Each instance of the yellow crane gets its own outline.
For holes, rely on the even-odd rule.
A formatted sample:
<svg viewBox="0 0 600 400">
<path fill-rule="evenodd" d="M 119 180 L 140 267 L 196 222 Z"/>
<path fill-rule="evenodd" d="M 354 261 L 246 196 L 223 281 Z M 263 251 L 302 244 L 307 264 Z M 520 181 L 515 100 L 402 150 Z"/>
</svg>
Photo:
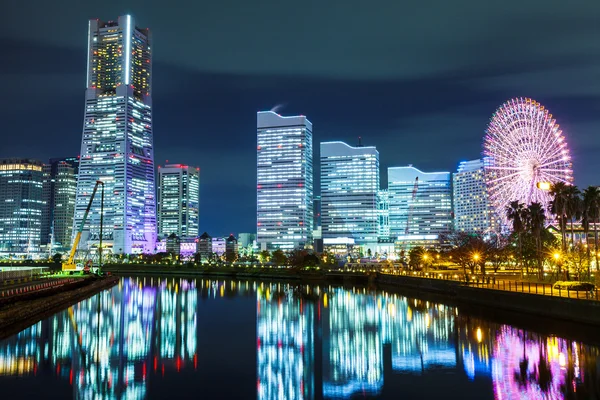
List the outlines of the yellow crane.
<svg viewBox="0 0 600 400">
<path fill-rule="evenodd" d="M 77 248 L 79 244 L 84 226 L 88 216 L 95 196 L 97 192 L 98 187 L 102 185 L 101 196 L 100 228 L 100 241 L 99 250 L 100 262 L 101 264 L 102 240 L 103 216 L 104 188 L 104 184 L 102 181 L 98 180 L 95 185 L 87 207 L 83 217 L 82 221 L 75 237 L 69 257 L 67 261 L 62 264 L 62 271 L 74 271 L 78 270 L 77 266 L 74 261 L 75 256 Z"/>
</svg>

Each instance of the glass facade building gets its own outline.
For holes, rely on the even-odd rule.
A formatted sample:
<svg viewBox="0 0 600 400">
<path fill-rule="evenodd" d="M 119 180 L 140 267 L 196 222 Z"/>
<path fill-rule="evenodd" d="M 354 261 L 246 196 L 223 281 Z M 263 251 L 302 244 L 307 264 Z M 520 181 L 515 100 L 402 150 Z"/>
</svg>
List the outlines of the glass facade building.
<svg viewBox="0 0 600 400">
<path fill-rule="evenodd" d="M 43 196 L 45 204 L 42 219 L 42 224 L 41 245 L 51 245 L 50 254 L 54 251 L 64 252 L 70 249 L 72 235 L 76 193 L 77 178 L 79 162 L 78 157 L 69 157 L 71 158 L 54 159 L 50 159 L 48 164 L 44 165 L 43 170 L 44 174 L 43 189 Z"/>
<path fill-rule="evenodd" d="M 302 248 L 312 245 L 313 217 L 313 180 L 312 123 L 304 116 L 285 117 L 271 111 L 257 113 L 257 242 L 262 249 L 270 250 L 280 248 L 286 250 Z"/>
<path fill-rule="evenodd" d="M 44 206 L 43 195 L 43 164 L 38 161 L 26 159 L 5 159 L 0 161 L 0 253 L 22 255 L 40 252 L 42 216 Z"/>
<path fill-rule="evenodd" d="M 388 169 L 389 218 L 390 234 L 399 241 L 405 241 L 422 244 L 428 242 L 432 244 L 438 241 L 440 234 L 449 232 L 452 227 L 452 203 L 451 174 L 447 172 L 437 172 L 429 173 L 423 172 L 411 166 L 404 167 L 392 167 Z"/>
<path fill-rule="evenodd" d="M 161 237 L 167 236 L 174 233 L 181 238 L 196 238 L 199 233 L 199 168 L 190 167 L 186 165 L 178 164 L 170 164 L 158 168 L 158 232 Z"/>
<path fill-rule="evenodd" d="M 339 238 L 353 238 L 356 244 L 377 243 L 378 229 L 377 196 L 380 182 L 379 175 L 379 154 L 375 147 L 353 147 L 343 142 L 336 141 L 320 143 L 321 207 L 322 236 L 326 244 L 328 239 Z"/>
<path fill-rule="evenodd" d="M 156 241 L 156 217 L 154 164 L 152 122 L 151 75 L 152 66 L 150 30 L 137 27 L 133 17 L 126 15 L 113 22 L 89 21 L 85 113 L 75 208 L 74 231 L 79 227 L 97 179 L 104 182 L 105 197 L 104 204 L 103 245 L 108 253 L 153 253 Z M 97 196 L 83 231 L 80 248 L 85 250 L 96 248 L 99 240 L 100 222 L 100 196 Z"/>
<path fill-rule="evenodd" d="M 494 216 L 493 211 L 489 202 L 486 183 L 486 178 L 483 159 L 468 161 L 464 161 L 459 164 L 457 172 L 453 176 L 453 192 L 454 222 L 456 231 L 472 233 L 483 233 L 498 229 Z"/>
</svg>

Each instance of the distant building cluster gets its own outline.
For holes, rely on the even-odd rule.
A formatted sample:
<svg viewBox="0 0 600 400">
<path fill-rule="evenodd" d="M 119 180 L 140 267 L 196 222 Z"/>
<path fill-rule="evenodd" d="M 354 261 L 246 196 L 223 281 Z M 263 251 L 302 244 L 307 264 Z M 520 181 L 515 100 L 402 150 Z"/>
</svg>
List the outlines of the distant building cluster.
<svg viewBox="0 0 600 400">
<path fill-rule="evenodd" d="M 179 257 L 195 255 L 205 260 L 217 257 L 235 258 L 240 254 L 250 254 L 262 251 L 307 249 L 345 254 L 354 253 L 393 256 L 418 245 L 429 247 L 444 246 L 444 235 L 452 230 L 481 233 L 498 230 L 499 226 L 489 201 L 485 159 L 461 162 L 456 173 L 422 171 L 409 164 L 387 168 L 387 184 L 381 183 L 379 151 L 374 146 L 352 145 L 339 141 L 319 143 L 319 160 L 314 159 L 313 126 L 306 116 L 283 116 L 273 111 L 257 112 L 257 232 L 213 238 L 206 232 L 200 235 L 200 168 L 179 164 L 158 166 L 156 181 L 152 122 L 152 37 L 148 29 L 138 27 L 133 17 L 126 15 L 105 23 L 95 19 L 89 21 L 84 121 L 80 157 L 50 159 L 48 163 L 25 159 L 0 160 L 0 254 L 33 257 L 68 252 L 78 231 L 83 232 L 78 250 L 92 256 L 97 253 L 101 242 L 104 254 L 172 253 Z M 96 181 L 104 183 L 92 199 Z M 320 176 L 314 177 L 315 163 L 320 163 Z"/>
<path fill-rule="evenodd" d="M 312 124 L 303 116 L 281 116 L 272 111 L 258 113 L 257 138 L 257 223 L 258 243 L 263 250 L 308 248 L 306 237 L 299 235 L 300 227 L 312 225 L 313 250 L 327 250 L 339 254 L 397 255 L 415 246 L 440 247 L 445 246 L 444 235 L 454 230 L 481 234 L 497 228 L 487 196 L 485 173 L 482 160 L 461 162 L 457 172 L 424 172 L 411 165 L 387 168 L 387 188 L 382 188 L 380 182 L 379 151 L 373 146 L 363 146 L 360 140 L 356 147 L 340 141 L 320 143 L 320 193 L 315 195 L 313 188 L 311 155 L 305 153 L 312 148 Z M 312 203 L 313 219 L 307 215 Z"/>
</svg>

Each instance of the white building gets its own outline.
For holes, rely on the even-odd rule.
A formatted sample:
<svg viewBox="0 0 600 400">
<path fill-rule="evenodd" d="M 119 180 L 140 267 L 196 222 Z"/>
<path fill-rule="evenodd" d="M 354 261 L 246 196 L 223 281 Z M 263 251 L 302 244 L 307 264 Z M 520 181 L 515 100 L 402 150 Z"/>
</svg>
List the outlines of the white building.
<svg viewBox="0 0 600 400">
<path fill-rule="evenodd" d="M 377 193 L 379 189 L 379 154 L 374 146 L 362 146 L 352 147 L 342 141 L 320 143 L 321 190 L 321 214 L 322 234 L 325 245 L 330 239 L 345 238 L 352 238 L 356 244 L 360 245 L 377 242 L 378 228 Z"/>
<path fill-rule="evenodd" d="M 400 242 L 404 242 L 410 245 L 419 245 L 434 246 L 439 244 L 440 235 L 449 232 L 452 227 L 452 205 L 451 174 L 447 172 L 435 172 L 429 173 L 423 172 L 411 166 L 404 167 L 392 167 L 388 169 L 389 217 L 391 235 Z"/>
<path fill-rule="evenodd" d="M 286 250 L 305 247 L 312 245 L 313 201 L 312 123 L 304 116 L 284 117 L 271 111 L 257 112 L 257 241 L 261 248 L 269 250 L 280 248 Z"/>
<path fill-rule="evenodd" d="M 453 174 L 453 195 L 454 217 L 454 226 L 457 231 L 472 233 L 484 233 L 497 228 L 497 224 L 493 216 L 493 212 L 488 199 L 484 166 L 484 160 L 479 159 L 470 161 L 464 161 L 459 164 L 457 172 Z"/>
<path fill-rule="evenodd" d="M 94 19 L 88 21 L 88 42 L 85 102 L 85 112 L 75 210 L 74 227 L 78 227 L 82 220 L 96 181 L 104 182 L 104 207 L 103 238 L 104 252 L 121 253 L 154 253 L 156 239 L 156 215 L 152 118 L 151 76 L 152 67 L 151 38 L 149 30 L 137 27 L 133 17 L 127 15 L 119 17 L 117 21 L 104 22 Z M 100 224 L 100 196 L 97 196 L 83 231 L 80 248 L 85 250 L 98 247 Z"/>
<path fill-rule="evenodd" d="M 199 222 L 199 168 L 190 167 L 186 165 L 178 164 L 170 164 L 158 168 L 158 230 L 160 238 L 174 233 L 181 238 L 194 238 L 198 236 Z"/>
</svg>

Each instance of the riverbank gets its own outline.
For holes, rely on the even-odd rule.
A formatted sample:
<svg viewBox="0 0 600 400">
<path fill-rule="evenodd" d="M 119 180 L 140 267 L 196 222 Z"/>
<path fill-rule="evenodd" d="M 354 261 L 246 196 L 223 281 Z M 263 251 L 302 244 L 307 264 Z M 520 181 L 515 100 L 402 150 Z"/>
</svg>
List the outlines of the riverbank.
<svg viewBox="0 0 600 400">
<path fill-rule="evenodd" d="M 0 339 L 10 336 L 59 311 L 75 303 L 91 296 L 118 283 L 119 277 L 110 276 L 101 278 L 91 277 L 80 278 L 62 286 L 42 291 L 29 293 L 15 297 L 3 299 L 0 308 Z"/>
</svg>

